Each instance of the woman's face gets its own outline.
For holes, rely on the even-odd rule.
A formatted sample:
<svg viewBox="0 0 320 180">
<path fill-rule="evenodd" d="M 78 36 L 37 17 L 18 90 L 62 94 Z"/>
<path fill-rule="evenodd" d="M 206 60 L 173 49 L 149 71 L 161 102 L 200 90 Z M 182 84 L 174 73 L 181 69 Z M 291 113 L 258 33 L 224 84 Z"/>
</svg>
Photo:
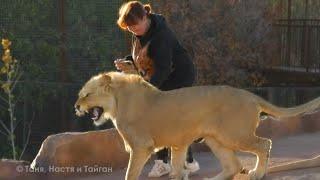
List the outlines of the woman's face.
<svg viewBox="0 0 320 180">
<path fill-rule="evenodd" d="M 137 24 L 133 25 L 127 27 L 127 30 L 135 35 L 140 36 L 144 35 L 148 30 L 149 26 L 149 21 L 147 17 L 148 16 L 144 16 L 142 19 L 137 22 Z"/>
</svg>

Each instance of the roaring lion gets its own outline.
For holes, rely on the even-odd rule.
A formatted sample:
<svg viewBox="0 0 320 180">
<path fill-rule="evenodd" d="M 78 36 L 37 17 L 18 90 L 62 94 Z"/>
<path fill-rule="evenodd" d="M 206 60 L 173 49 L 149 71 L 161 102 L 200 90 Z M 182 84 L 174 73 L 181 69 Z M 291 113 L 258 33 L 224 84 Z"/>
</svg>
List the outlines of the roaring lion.
<svg viewBox="0 0 320 180">
<path fill-rule="evenodd" d="M 204 138 L 206 143 L 220 161 L 223 171 L 213 178 L 213 180 L 231 178 L 242 170 L 242 166 L 235 154 L 236 151 L 244 151 L 254 153 L 257 157 L 256 166 L 248 172 L 250 179 L 261 179 L 265 174 L 268 162 L 272 141 L 268 139 L 256 136 L 255 132 L 259 122 L 260 113 L 264 112 L 276 118 L 294 116 L 306 112 L 312 111 L 319 107 L 320 97 L 308 103 L 292 108 L 281 108 L 273 105 L 261 98 L 247 91 L 226 86 L 203 86 L 183 88 L 169 91 L 161 91 L 144 80 L 138 75 L 115 72 L 109 72 L 93 76 L 80 90 L 78 99 L 75 104 L 76 114 L 80 116 L 88 112 L 95 124 L 100 126 L 110 118 L 124 141 L 127 151 L 131 153 L 126 174 L 126 180 L 137 180 L 151 153 L 164 147 L 171 147 L 171 164 L 173 168 L 170 174 L 171 179 L 187 179 L 183 167 L 188 146 L 196 139 Z"/>
</svg>

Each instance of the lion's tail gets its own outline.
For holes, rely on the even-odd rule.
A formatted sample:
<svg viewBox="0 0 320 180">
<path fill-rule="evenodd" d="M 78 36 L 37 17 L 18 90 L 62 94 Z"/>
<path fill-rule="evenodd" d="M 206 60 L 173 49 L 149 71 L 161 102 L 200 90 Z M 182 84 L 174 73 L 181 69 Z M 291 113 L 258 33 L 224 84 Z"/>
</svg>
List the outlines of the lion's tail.
<svg viewBox="0 0 320 180">
<path fill-rule="evenodd" d="M 301 105 L 295 107 L 289 108 L 284 108 L 275 106 L 270 103 L 259 97 L 258 98 L 258 104 L 259 104 L 262 111 L 272 116 L 279 118 L 287 117 L 291 117 L 306 113 L 310 113 L 316 111 L 320 106 L 320 97 L 317 98 L 311 101 Z"/>
<path fill-rule="evenodd" d="M 291 162 L 286 164 L 275 166 L 268 168 L 268 173 L 272 173 L 282 171 L 292 170 L 305 168 L 309 168 L 316 167 L 320 166 L 320 156 L 317 156 L 317 157 L 310 159 L 303 160 L 299 161 Z"/>
</svg>

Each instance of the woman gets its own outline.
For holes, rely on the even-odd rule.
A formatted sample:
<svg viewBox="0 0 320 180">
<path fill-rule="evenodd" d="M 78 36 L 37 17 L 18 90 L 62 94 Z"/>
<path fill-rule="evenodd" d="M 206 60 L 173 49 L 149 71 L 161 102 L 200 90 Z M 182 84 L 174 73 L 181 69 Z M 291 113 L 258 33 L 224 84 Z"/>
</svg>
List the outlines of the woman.
<svg viewBox="0 0 320 180">
<path fill-rule="evenodd" d="M 152 84 L 162 90 L 171 90 L 179 88 L 192 86 L 195 78 L 194 66 L 185 49 L 181 45 L 174 34 L 169 28 L 166 23 L 164 17 L 158 14 L 151 13 L 151 9 L 150 5 L 144 5 L 137 1 L 131 1 L 122 5 L 119 11 L 119 18 L 117 22 L 120 28 L 128 31 L 133 34 L 132 49 L 132 54 L 124 58 L 115 61 L 115 65 L 118 70 L 125 72 L 137 72 Z M 168 149 L 163 149 L 157 153 L 157 159 L 148 177 L 159 177 L 169 173 L 171 169 L 170 165 L 168 163 Z M 191 150 L 189 148 L 185 165 L 184 167 L 192 172 L 199 170 L 199 164 L 193 159 Z"/>
</svg>

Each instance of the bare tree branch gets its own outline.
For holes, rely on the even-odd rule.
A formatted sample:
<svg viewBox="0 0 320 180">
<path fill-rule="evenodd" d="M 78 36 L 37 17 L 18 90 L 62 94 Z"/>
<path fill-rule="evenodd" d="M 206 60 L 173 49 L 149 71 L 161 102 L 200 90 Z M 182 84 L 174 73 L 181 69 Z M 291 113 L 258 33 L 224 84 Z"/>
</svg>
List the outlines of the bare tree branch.
<svg viewBox="0 0 320 180">
<path fill-rule="evenodd" d="M 33 115 L 28 127 L 28 133 L 27 138 L 22 151 L 19 157 L 19 159 L 20 161 L 22 157 L 27 147 L 27 146 L 29 143 L 30 136 L 31 132 L 31 128 L 33 120 L 35 116 L 35 114 L 33 111 Z"/>
<path fill-rule="evenodd" d="M 15 115 L 14 117 L 13 115 L 14 120 L 16 120 L 16 123 L 14 124 L 13 128 L 13 132 L 15 132 L 15 131 L 18 126 L 22 121 L 22 119 L 17 120 L 16 119 Z M 11 108 L 13 109 L 11 109 L 13 114 L 15 114 L 15 105 L 16 104 L 12 103 L 11 102 L 12 106 Z"/>
<path fill-rule="evenodd" d="M 13 91 L 14 90 L 16 85 L 19 81 L 19 80 L 21 77 L 23 73 L 19 73 L 17 76 L 17 78 L 13 81 L 14 83 L 12 86 L 11 91 Z"/>
<path fill-rule="evenodd" d="M 16 67 L 15 72 L 19 73 L 20 69 L 19 70 L 20 67 L 18 63 L 15 67 Z"/>
<path fill-rule="evenodd" d="M 0 130 L 0 133 L 4 135 L 4 136 L 8 136 L 9 135 L 4 132 L 5 131 Z"/>
<path fill-rule="evenodd" d="M 15 124 L 13 128 L 13 132 L 15 132 L 15 131 L 18 126 L 22 121 L 23 120 L 18 120 L 16 124 Z"/>
<path fill-rule="evenodd" d="M 19 159 L 20 161 L 26 149 L 28 144 L 29 144 L 29 142 L 31 131 L 31 124 L 33 123 L 30 123 L 28 129 L 29 127 L 27 138 L 22 151 L 19 157 Z"/>
<path fill-rule="evenodd" d="M 0 123 L 4 129 L 5 129 L 8 134 L 10 134 L 10 131 L 1 119 L 0 122 Z"/>
<path fill-rule="evenodd" d="M 7 100 L 4 98 L 0 96 L 0 99 L 4 101 L 5 103 L 9 104 L 8 100 Z"/>
</svg>

